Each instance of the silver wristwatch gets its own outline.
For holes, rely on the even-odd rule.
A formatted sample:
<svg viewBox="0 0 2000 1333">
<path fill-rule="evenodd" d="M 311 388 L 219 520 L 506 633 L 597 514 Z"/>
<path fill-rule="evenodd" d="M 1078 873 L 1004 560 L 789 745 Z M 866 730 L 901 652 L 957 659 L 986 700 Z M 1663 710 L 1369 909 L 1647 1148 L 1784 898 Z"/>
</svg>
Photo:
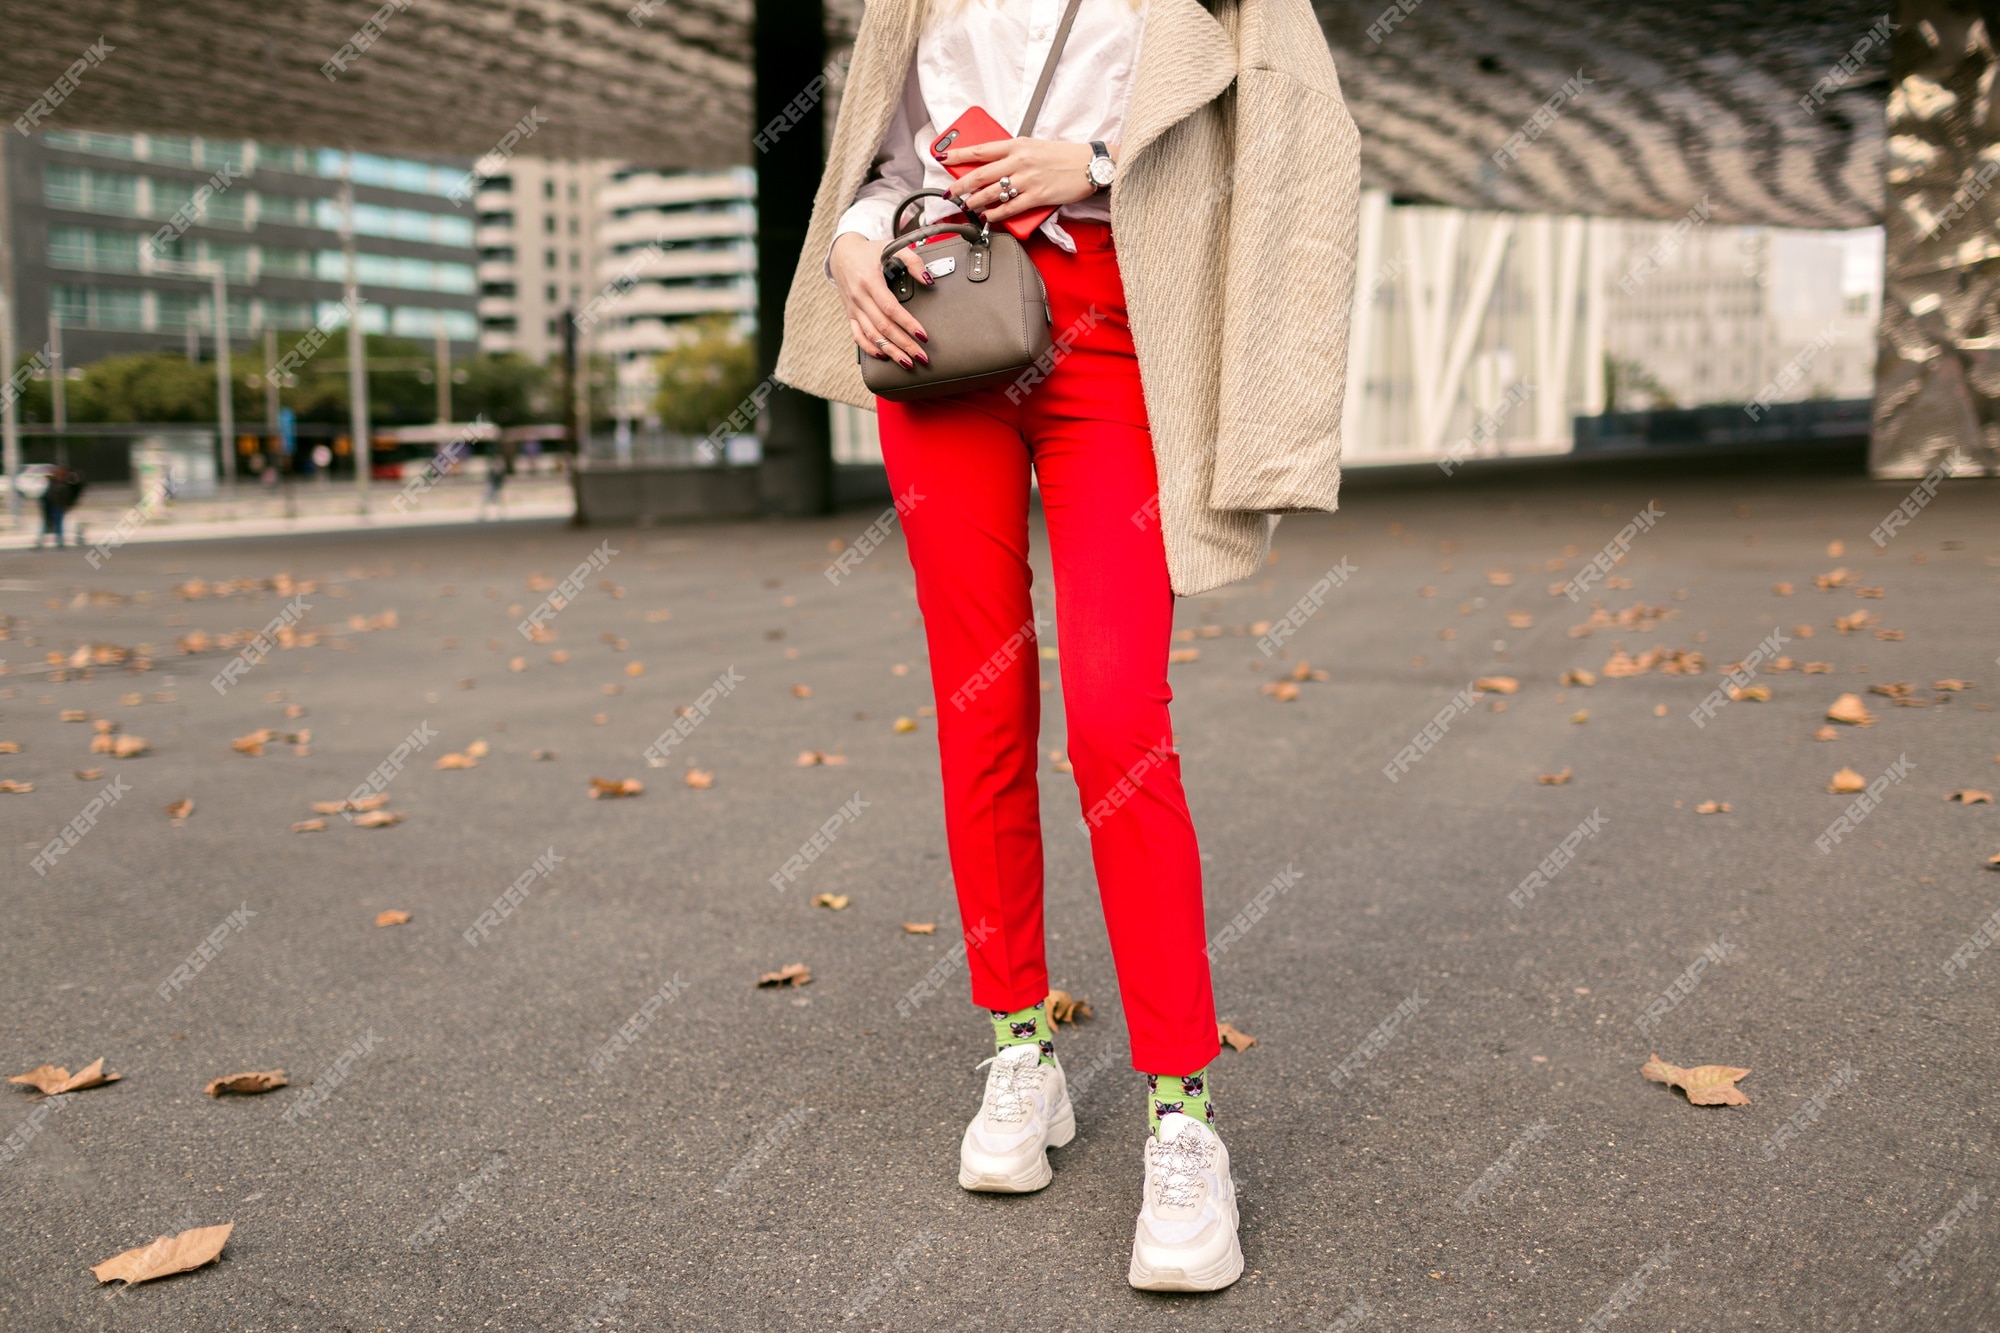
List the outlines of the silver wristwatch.
<svg viewBox="0 0 2000 1333">
<path fill-rule="evenodd" d="M 1106 144 L 1101 141 L 1091 141 L 1090 145 L 1094 155 L 1087 165 L 1086 174 L 1094 193 L 1110 186 L 1115 178 L 1116 166 L 1108 151 Z"/>
</svg>

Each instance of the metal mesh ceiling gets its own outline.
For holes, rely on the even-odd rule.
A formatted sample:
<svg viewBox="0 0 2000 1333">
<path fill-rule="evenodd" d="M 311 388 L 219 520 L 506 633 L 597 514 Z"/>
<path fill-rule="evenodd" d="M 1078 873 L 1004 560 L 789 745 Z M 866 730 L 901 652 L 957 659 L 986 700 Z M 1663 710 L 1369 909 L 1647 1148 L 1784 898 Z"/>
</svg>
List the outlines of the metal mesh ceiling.
<svg viewBox="0 0 2000 1333">
<path fill-rule="evenodd" d="M 1674 218 L 1707 196 L 1716 221 L 1847 227 L 1879 221 L 1886 52 L 1868 51 L 1859 71 L 1815 113 L 1797 100 L 1875 24 L 1881 9 L 1852 1 L 1669 4 L 1666 0 L 1420 0 L 1379 43 L 1367 34 L 1391 0 L 1324 0 L 1318 8 L 1363 134 L 1366 180 L 1403 198 L 1467 206 Z M 546 121 L 523 149 L 540 155 L 617 158 L 661 166 L 720 166 L 749 158 L 749 0 L 658 0 L 643 25 L 629 21 L 630 0 L 422 0 L 386 16 L 385 35 L 331 82 L 320 71 L 377 6 L 328 0 L 182 0 L 169 6 L 133 0 L 4 1 L 0 13 L 10 50 L 0 66 L 0 104 L 11 121 L 100 36 L 114 48 L 47 123 L 60 128 L 205 134 L 398 153 L 479 156 L 533 106 Z M 1590 80 L 1553 125 L 1503 170 L 1490 157 L 1577 70 Z M 836 49 L 858 20 L 859 0 L 829 5 Z"/>
</svg>

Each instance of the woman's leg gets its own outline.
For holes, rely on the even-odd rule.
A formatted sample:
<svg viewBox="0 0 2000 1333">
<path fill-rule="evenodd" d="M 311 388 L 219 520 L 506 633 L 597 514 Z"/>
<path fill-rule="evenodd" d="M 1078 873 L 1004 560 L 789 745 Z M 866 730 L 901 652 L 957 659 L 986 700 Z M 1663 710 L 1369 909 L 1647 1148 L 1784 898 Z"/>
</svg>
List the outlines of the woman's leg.
<svg viewBox="0 0 2000 1333">
<path fill-rule="evenodd" d="M 1219 1051 L 1207 953 L 1199 851 L 1172 738 L 1167 673 L 1174 603 L 1157 515 L 1157 483 L 1150 431 L 1114 253 L 1102 229 L 1074 228 L 1080 249 L 1074 257 L 1039 244 L 1035 255 L 1047 281 L 1057 334 L 1074 331 L 1067 354 L 1023 399 L 1053 559 L 1068 743 L 1103 903 L 1136 1068 L 1153 1076 L 1195 1074 Z"/>
<path fill-rule="evenodd" d="M 880 432 L 887 471 L 900 511 L 928 642 L 936 705 L 947 837 L 975 1003 L 991 1011 L 1020 1011 L 1041 1002 L 1049 991 L 1043 939 L 1043 865 L 1037 782 L 1040 694 L 1028 544 L 1028 456 L 1010 408 L 994 394 L 972 394 L 922 403 L 880 403 Z"/>
</svg>

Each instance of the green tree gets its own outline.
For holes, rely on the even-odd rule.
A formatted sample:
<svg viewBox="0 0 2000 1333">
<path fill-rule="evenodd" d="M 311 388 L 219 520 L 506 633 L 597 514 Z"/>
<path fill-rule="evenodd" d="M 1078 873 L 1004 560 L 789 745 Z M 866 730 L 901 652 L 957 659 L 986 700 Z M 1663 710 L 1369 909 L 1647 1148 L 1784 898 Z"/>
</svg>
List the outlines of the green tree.
<svg viewBox="0 0 2000 1333">
<path fill-rule="evenodd" d="M 656 358 L 660 385 L 654 408 L 666 430 L 691 435 L 704 434 L 726 419 L 749 397 L 757 382 L 755 345 L 741 333 L 733 316 L 712 314 L 691 322 L 685 341 Z"/>
<path fill-rule="evenodd" d="M 559 392 L 558 375 L 514 352 L 483 355 L 453 367 L 466 373 L 465 381 L 454 385 L 452 400 L 454 417 L 464 422 L 482 414 L 486 420 L 502 427 L 540 423 L 558 418 L 554 399 Z"/>
</svg>

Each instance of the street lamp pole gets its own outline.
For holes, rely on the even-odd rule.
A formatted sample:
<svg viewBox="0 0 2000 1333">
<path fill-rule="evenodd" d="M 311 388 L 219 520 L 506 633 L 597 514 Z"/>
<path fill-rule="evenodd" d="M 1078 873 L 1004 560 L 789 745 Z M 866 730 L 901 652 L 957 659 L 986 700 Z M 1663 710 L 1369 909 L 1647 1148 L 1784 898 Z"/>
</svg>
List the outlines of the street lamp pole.
<svg viewBox="0 0 2000 1333">
<path fill-rule="evenodd" d="M 359 514 L 369 513 L 369 490 L 372 472 L 365 339 L 361 324 L 351 150 L 344 155 L 340 193 L 343 218 L 341 232 L 345 269 L 344 300 L 348 310 L 347 345 L 352 445 L 356 469 L 356 489 Z"/>
<path fill-rule="evenodd" d="M 236 451 L 233 403 L 233 384 L 226 299 L 226 276 L 223 263 L 218 260 L 210 265 L 216 344 L 218 419 L 226 497 L 233 502 L 236 496 Z"/>
</svg>

